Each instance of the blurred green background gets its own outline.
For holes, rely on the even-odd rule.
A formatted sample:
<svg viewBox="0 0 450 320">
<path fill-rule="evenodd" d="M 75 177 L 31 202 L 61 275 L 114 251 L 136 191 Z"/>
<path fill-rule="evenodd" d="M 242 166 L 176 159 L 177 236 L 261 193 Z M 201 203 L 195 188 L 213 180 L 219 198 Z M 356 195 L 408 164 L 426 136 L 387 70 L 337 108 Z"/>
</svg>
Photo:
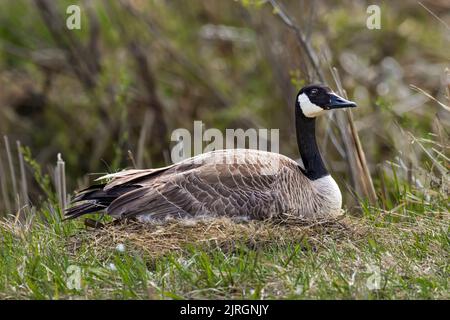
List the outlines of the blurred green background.
<svg viewBox="0 0 450 320">
<path fill-rule="evenodd" d="M 68 191 L 86 185 L 90 178 L 87 173 L 111 172 L 126 167 L 155 167 L 170 163 L 170 133 L 177 128 L 193 129 L 193 120 L 202 120 L 208 128 L 280 128 L 280 152 L 297 160 L 298 156 L 294 125 L 294 99 L 299 88 L 314 79 L 314 73 L 294 33 L 282 20 L 269 2 L 256 0 L 226 1 L 195 0 L 191 1 L 171 0 L 71 1 L 18 0 L 0 2 L 0 134 L 8 136 L 14 148 L 16 140 L 29 147 L 32 155 L 45 171 L 52 174 L 57 154 L 61 153 L 66 163 Z M 407 161 L 399 165 L 407 168 L 423 160 L 423 151 L 411 148 L 411 136 L 448 141 L 449 111 L 410 86 L 413 85 L 427 92 L 445 105 L 449 105 L 449 33 L 450 2 L 444 0 L 404 1 L 293 1 L 280 1 L 318 55 L 320 66 L 330 86 L 336 89 L 329 66 L 336 67 L 349 97 L 359 104 L 353 115 L 377 192 L 381 193 L 380 167 L 400 155 Z M 348 166 L 334 119 L 320 118 L 318 129 L 319 142 L 328 167 L 336 178 L 349 204 L 351 189 Z M 71 3 L 81 7 L 81 30 L 68 30 L 65 24 L 67 18 L 66 9 Z M 381 30 L 366 28 L 367 7 L 375 3 L 381 7 Z M 30 201 L 37 204 L 43 193 L 32 178 L 32 167 L 27 164 Z M 0 158 L 6 168 L 7 159 L 2 140 Z"/>
</svg>

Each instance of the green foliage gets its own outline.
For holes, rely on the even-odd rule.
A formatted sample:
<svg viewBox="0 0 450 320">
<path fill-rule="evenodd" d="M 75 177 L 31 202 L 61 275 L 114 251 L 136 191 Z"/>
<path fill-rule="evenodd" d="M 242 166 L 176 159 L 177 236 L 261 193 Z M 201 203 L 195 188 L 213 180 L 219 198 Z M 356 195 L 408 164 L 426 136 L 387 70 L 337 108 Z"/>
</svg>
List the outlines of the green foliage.
<svg viewBox="0 0 450 320">
<path fill-rule="evenodd" d="M 264 5 L 266 1 L 262 0 L 239 0 L 244 7 L 249 8 L 259 8 Z"/>
</svg>

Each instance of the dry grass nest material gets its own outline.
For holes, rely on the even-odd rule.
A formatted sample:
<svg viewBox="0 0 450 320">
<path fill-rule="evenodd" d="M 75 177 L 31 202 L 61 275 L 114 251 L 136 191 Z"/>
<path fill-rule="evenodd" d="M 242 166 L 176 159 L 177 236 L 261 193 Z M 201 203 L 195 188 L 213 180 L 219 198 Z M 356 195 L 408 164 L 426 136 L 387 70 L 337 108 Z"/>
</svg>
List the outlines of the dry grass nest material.
<svg viewBox="0 0 450 320">
<path fill-rule="evenodd" d="M 218 247 L 224 250 L 231 251 L 238 246 L 245 246 L 251 249 L 257 249 L 269 245 L 279 245 L 302 244 L 308 245 L 314 248 L 319 247 L 323 241 L 331 240 L 336 241 L 361 239 L 365 233 L 365 228 L 358 223 L 357 219 L 346 217 L 340 217 L 326 220 L 310 222 L 304 222 L 297 219 L 286 219 L 278 221 L 253 221 L 237 222 L 227 218 L 220 218 L 204 220 L 173 220 L 160 225 L 130 221 L 122 223 L 110 223 L 99 229 L 86 229 L 71 237 L 68 245 L 71 252 L 75 253 L 83 245 L 99 252 L 111 252 L 111 249 L 123 244 L 127 250 L 138 251 L 149 255 L 154 258 L 171 252 L 183 250 L 192 245 L 205 248 Z"/>
</svg>

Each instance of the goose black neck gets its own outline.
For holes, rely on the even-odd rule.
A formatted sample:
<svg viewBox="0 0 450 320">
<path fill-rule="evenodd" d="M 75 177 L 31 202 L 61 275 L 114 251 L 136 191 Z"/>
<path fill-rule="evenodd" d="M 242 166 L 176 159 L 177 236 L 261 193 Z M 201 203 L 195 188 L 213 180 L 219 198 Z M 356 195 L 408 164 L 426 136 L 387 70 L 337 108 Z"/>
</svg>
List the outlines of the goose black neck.
<svg viewBox="0 0 450 320">
<path fill-rule="evenodd" d="M 324 164 L 316 141 L 315 130 L 315 118 L 307 118 L 297 105 L 295 112 L 296 120 L 296 130 L 298 147 L 305 168 L 304 171 L 305 176 L 311 180 L 316 180 L 329 174 Z"/>
</svg>

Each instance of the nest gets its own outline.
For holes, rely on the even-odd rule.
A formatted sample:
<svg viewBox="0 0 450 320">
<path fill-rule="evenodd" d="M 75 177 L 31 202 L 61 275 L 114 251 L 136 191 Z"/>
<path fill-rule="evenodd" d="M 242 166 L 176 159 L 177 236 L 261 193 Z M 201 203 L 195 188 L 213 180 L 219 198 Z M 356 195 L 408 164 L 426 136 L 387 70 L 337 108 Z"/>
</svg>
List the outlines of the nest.
<svg viewBox="0 0 450 320">
<path fill-rule="evenodd" d="M 173 220 L 160 225 L 131 221 L 107 224 L 97 229 L 86 229 L 70 238 L 68 245 L 71 252 L 75 254 L 82 246 L 88 246 L 90 250 L 94 250 L 100 254 L 107 252 L 111 253 L 113 248 L 124 247 L 129 251 L 135 251 L 156 258 L 172 252 L 180 251 L 192 246 L 204 248 L 219 248 L 225 251 L 231 251 L 243 246 L 253 250 L 274 245 L 281 246 L 299 244 L 315 248 L 319 247 L 324 240 L 340 241 L 344 239 L 353 239 L 360 238 L 364 232 L 355 221 L 347 217 L 337 219 L 309 222 L 300 221 L 296 219 L 287 219 L 279 221 L 245 221 L 237 222 L 227 218 L 219 218 L 203 220 Z"/>
</svg>

